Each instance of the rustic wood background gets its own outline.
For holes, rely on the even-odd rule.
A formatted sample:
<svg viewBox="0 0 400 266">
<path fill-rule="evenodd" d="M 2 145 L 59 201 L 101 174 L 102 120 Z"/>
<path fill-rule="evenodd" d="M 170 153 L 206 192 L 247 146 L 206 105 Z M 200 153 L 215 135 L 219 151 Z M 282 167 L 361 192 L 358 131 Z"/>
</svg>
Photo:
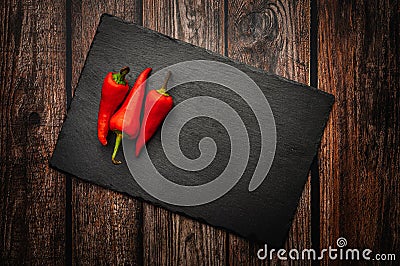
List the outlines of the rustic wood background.
<svg viewBox="0 0 400 266">
<path fill-rule="evenodd" d="M 400 238 L 400 1 L 362 1 L 316 0 L 293 1 L 229 0 L 98 0 L 1 0 L 0 5 L 1 15 L 0 50 L 1 139 L 0 144 L 1 166 L 0 193 L 0 264 L 46 264 L 50 265 L 75 264 L 217 265 L 276 264 L 277 260 L 260 262 L 255 254 L 260 247 L 234 235 L 57 172 L 49 167 L 48 163 L 101 14 L 109 13 L 180 39 L 209 49 L 285 77 L 318 87 L 335 95 L 336 101 L 317 157 L 313 165 L 285 248 L 324 248 L 335 244 L 338 237 L 346 237 L 349 247 L 370 248 L 375 252 L 396 253 L 399 261 Z M 281 264 L 300 264 L 296 261 Z"/>
</svg>

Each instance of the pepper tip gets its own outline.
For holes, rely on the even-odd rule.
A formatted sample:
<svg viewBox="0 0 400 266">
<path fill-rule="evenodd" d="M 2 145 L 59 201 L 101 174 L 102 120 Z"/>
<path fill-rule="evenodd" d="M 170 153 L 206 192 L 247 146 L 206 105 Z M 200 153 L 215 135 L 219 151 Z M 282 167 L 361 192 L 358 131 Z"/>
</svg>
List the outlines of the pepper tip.
<svg viewBox="0 0 400 266">
<path fill-rule="evenodd" d="M 104 146 L 107 146 L 108 143 L 106 139 L 99 139 L 100 143 Z"/>
</svg>

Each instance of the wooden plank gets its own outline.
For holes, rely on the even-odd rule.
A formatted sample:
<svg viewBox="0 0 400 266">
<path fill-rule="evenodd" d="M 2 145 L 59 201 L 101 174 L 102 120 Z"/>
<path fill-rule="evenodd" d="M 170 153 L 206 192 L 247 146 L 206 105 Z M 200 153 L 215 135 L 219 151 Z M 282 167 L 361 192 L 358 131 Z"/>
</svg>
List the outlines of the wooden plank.
<svg viewBox="0 0 400 266">
<path fill-rule="evenodd" d="M 143 237 L 144 265 L 226 265 L 226 233 L 220 230 L 162 209 L 149 204 L 144 204 L 143 213 Z M 143 14 L 143 22 L 144 26 L 168 35 L 177 38 L 222 54 L 224 53 L 224 37 L 223 33 L 224 9 L 222 1 L 215 0 L 211 1 L 198 0 L 194 1 L 150 0 L 152 1 L 144 1 Z"/>
<path fill-rule="evenodd" d="M 65 176 L 48 167 L 48 161 L 54 148 L 66 110 L 66 96 L 64 86 L 65 64 L 65 1 L 38 1 L 34 0 L 26 2 L 9 0 L 0 2 L 1 17 L 0 30 L 0 93 L 1 103 L 0 107 L 1 121 L 0 148 L 1 152 L 0 205 L 1 214 L 0 225 L 0 264 L 18 265 L 27 264 L 42 265 L 62 265 L 65 260 Z"/>
<path fill-rule="evenodd" d="M 321 248 L 336 244 L 337 237 L 345 237 L 349 247 L 369 248 L 375 252 L 396 253 L 400 248 L 400 126 L 400 34 L 399 30 L 400 20 L 400 5 L 398 1 L 382 1 L 374 3 L 368 3 L 360 1 L 351 2 L 319 0 L 318 4 L 319 26 L 319 61 L 318 72 L 319 88 L 336 95 L 336 101 L 323 140 L 320 153 L 321 201 Z"/>
<path fill-rule="evenodd" d="M 309 84 L 309 70 L 310 56 L 309 52 L 310 34 L 310 1 L 263 1 L 259 0 L 253 1 L 229 1 L 228 10 L 228 27 L 227 32 L 228 50 L 228 56 L 251 65 L 305 84 Z M 311 248 L 311 192 L 310 177 L 304 191 L 285 246 L 287 250 L 294 248 L 300 249 Z M 262 262 L 257 257 L 257 251 L 263 246 L 251 243 L 230 233 L 229 238 L 229 265 L 252 265 L 265 263 L 269 264 L 268 260 Z M 296 261 L 295 264 L 310 264 L 310 261 Z M 271 263 L 277 264 L 276 257 Z"/>
<path fill-rule="evenodd" d="M 78 180 L 73 178 L 72 198 L 73 218 L 73 263 L 78 264 L 90 264 L 94 262 L 99 265 L 109 264 L 113 265 L 130 264 L 128 265 L 140 264 L 142 260 L 141 218 L 142 214 L 142 204 L 138 201 L 121 194 Z M 129 21 L 137 21 L 141 19 L 140 8 L 136 0 L 128 0 L 112 2 L 106 0 L 98 1 L 88 1 L 72 0 L 72 56 L 73 68 L 72 87 L 75 88 L 88 51 L 98 25 L 101 14 L 106 13 L 113 14 Z M 116 38 L 123 38 L 123 36 L 116 36 Z"/>
</svg>

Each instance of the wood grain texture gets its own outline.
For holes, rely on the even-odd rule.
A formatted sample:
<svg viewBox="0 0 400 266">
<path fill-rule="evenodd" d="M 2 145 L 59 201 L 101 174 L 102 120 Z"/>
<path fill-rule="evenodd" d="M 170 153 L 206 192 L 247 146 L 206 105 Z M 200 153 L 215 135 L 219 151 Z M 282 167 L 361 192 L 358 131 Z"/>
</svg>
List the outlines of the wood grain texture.
<svg viewBox="0 0 400 266">
<path fill-rule="evenodd" d="M 336 95 L 336 101 L 329 124 L 326 129 L 320 152 L 321 202 L 321 248 L 336 244 L 337 237 L 345 237 L 349 247 L 369 248 L 376 253 L 396 253 L 400 248 L 400 120 L 400 44 L 400 1 L 383 1 L 372 3 L 361 1 L 348 2 L 319 0 L 318 4 L 319 16 L 319 65 L 318 70 L 319 88 Z"/>
<path fill-rule="evenodd" d="M 65 179 L 63 175 L 48 167 L 48 160 L 54 148 L 66 110 L 66 100 L 64 86 L 65 62 L 65 1 L 33 1 L 25 2 L 9 0 L 0 2 L 1 17 L 0 26 L 0 48 L 1 52 L 0 63 L 1 132 L 0 137 L 1 164 L 0 193 L 0 210 L 1 214 L 0 227 L 0 263 L 12 265 L 35 264 L 61 265 L 65 260 Z"/>
<path fill-rule="evenodd" d="M 226 265 L 226 232 L 220 230 L 149 204 L 144 204 L 143 213 L 143 239 L 144 265 Z M 208 49 L 223 54 L 224 52 L 224 8 L 221 1 L 212 1 L 196 0 L 192 1 L 152 0 L 143 2 L 143 26 L 150 28 L 173 37 Z"/>
<path fill-rule="evenodd" d="M 142 241 L 141 237 L 142 205 L 139 201 L 126 196 L 73 178 L 72 198 L 73 218 L 73 262 L 77 264 L 92 264 L 103 265 L 140 264 L 142 260 Z M 108 1 L 86 1 L 72 0 L 72 57 L 73 67 L 72 86 L 74 91 L 77 84 L 86 56 L 100 20 L 101 14 L 106 13 L 113 14 L 129 21 L 137 21 L 140 17 L 138 3 L 134 0 L 129 0 L 112 2 Z M 123 36 L 116 36 L 116 38 L 123 38 Z"/>
<path fill-rule="evenodd" d="M 271 1 L 249 0 L 247 1 L 229 1 L 228 10 L 228 25 L 227 30 L 228 56 L 240 61 L 299 82 L 309 84 L 309 68 L 310 56 L 309 52 L 310 34 L 310 1 Z M 311 187 L 309 178 L 302 196 L 285 246 L 287 250 L 293 248 L 303 249 L 311 247 L 311 212 L 310 191 Z M 229 234 L 229 265 L 240 265 L 273 264 L 278 263 L 277 259 L 270 261 L 260 261 L 257 257 L 257 251 L 263 246 L 251 243 L 235 235 Z M 297 261 L 292 263 L 309 265 L 310 261 Z"/>
<path fill-rule="evenodd" d="M 321 248 L 334 244 L 339 236 L 347 237 L 349 247 L 368 247 L 375 251 L 392 253 L 399 250 L 400 191 L 399 120 L 400 113 L 399 72 L 399 1 L 382 1 L 376 6 L 365 1 L 319 1 L 319 88 L 336 95 L 336 104 L 322 143 L 319 162 L 321 179 Z M 0 99 L 1 126 L 0 143 L 1 161 L 0 198 L 0 264 L 63 264 L 65 260 L 65 177 L 47 166 L 65 114 L 65 1 L 26 1 L 0 0 Z M 236 59 L 308 84 L 309 60 L 309 2 L 269 1 L 229 1 L 228 54 Z M 75 263 L 133 264 L 141 262 L 140 232 L 141 208 L 137 201 L 122 195 L 73 179 L 73 254 Z M 226 236 L 223 232 L 152 206 L 144 205 L 144 263 L 149 264 L 259 264 L 256 254 L 258 247 L 233 235 Z M 154 29 L 218 52 L 224 53 L 223 8 L 217 1 L 152 1 L 146 1 L 143 21 Z M 101 13 L 106 12 L 117 15 L 131 21 L 141 17 L 136 1 L 84 1 L 72 0 L 73 89 L 75 87 Z M 308 181 L 287 243 L 286 247 L 310 247 L 310 185 Z M 229 238 L 229 246 L 223 243 Z"/>
</svg>

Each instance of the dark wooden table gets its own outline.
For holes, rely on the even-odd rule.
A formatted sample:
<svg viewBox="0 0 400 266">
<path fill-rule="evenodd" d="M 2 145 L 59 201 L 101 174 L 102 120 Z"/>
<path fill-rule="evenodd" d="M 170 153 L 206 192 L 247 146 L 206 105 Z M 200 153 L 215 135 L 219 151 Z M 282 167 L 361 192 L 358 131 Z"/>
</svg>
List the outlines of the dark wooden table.
<svg viewBox="0 0 400 266">
<path fill-rule="evenodd" d="M 52 153 L 101 14 L 106 12 L 185 41 L 198 45 L 288 78 L 318 87 L 336 96 L 336 102 L 324 135 L 319 154 L 313 165 L 285 248 L 324 248 L 335 245 L 337 237 L 346 237 L 349 247 L 370 248 L 376 253 L 395 253 L 400 261 L 400 112 L 400 1 L 343 1 L 333 0 L 277 1 L 133 0 L 101 1 L 57 0 L 2 0 L 0 4 L 1 15 L 0 50 L 1 143 L 0 219 L 0 264 L 73 264 L 220 265 L 259 264 L 256 253 L 260 246 L 228 233 L 128 197 L 59 173 L 47 165 Z M 282 264 L 299 264 L 295 261 Z"/>
</svg>

